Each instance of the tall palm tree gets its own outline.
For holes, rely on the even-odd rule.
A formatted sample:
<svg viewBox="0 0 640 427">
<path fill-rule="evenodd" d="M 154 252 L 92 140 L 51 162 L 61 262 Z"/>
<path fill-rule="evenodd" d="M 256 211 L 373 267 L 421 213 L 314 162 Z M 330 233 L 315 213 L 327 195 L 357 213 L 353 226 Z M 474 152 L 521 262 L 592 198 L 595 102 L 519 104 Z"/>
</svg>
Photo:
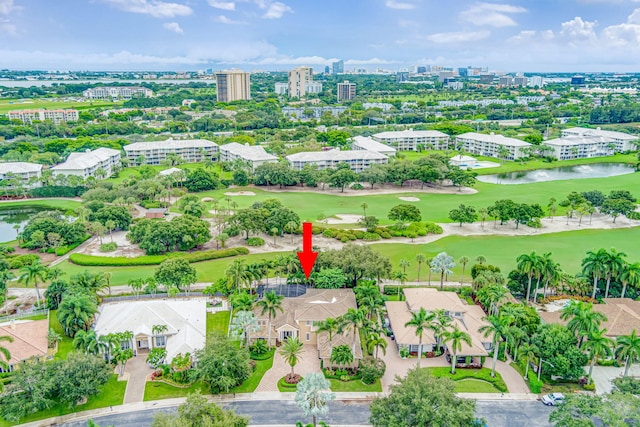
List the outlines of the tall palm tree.
<svg viewBox="0 0 640 427">
<path fill-rule="evenodd" d="M 551 254 L 552 253 L 548 252 L 540 256 L 537 257 L 537 264 L 535 267 L 536 284 L 535 289 L 533 295 L 533 303 L 537 302 L 538 288 L 539 290 L 541 280 L 546 277 L 550 274 L 552 274 L 551 270 L 555 267 L 555 263 L 551 258 Z"/>
<path fill-rule="evenodd" d="M 154 339 L 156 339 L 159 336 L 168 331 L 168 326 L 164 324 L 160 324 L 156 325 L 153 325 L 151 330 L 153 335 Z M 155 340 L 154 341 L 153 345 L 155 346 Z"/>
<path fill-rule="evenodd" d="M 566 307 L 561 310 L 560 317 L 561 320 L 568 320 L 567 327 L 579 340 L 578 347 L 582 346 L 584 337 L 599 330 L 601 323 L 607 320 L 606 316 L 602 313 L 593 311 L 593 304 L 580 301 L 571 301 Z"/>
<path fill-rule="evenodd" d="M 303 343 L 299 341 L 298 337 L 293 337 L 286 340 L 280 348 L 279 353 L 283 358 L 287 364 L 291 366 L 290 378 L 295 375 L 294 368 L 298 361 L 302 359 L 303 350 Z"/>
<path fill-rule="evenodd" d="M 470 335 L 467 332 L 461 331 L 455 323 L 453 328 L 445 333 L 444 338 L 446 343 L 450 343 L 450 347 L 449 350 L 451 354 L 451 360 L 452 366 L 451 373 L 454 374 L 455 372 L 455 366 L 457 358 L 457 353 L 462 350 L 462 344 L 465 343 L 470 346 L 472 343 Z"/>
<path fill-rule="evenodd" d="M 634 329 L 630 335 L 624 335 L 616 337 L 616 344 L 615 353 L 617 357 L 625 360 L 625 365 L 624 376 L 627 377 L 629 368 L 634 362 L 640 361 L 640 336 L 638 336 L 635 329 Z"/>
<path fill-rule="evenodd" d="M 4 371 L 8 370 L 8 363 L 11 358 L 11 354 L 7 348 L 1 345 L 0 346 L 0 366 Z M 13 337 L 9 336 L 0 336 L 0 342 L 4 341 L 9 342 L 13 342 Z"/>
<path fill-rule="evenodd" d="M 83 293 L 76 293 L 64 297 L 58 309 L 57 317 L 66 334 L 70 337 L 74 337 L 75 333 L 80 330 L 89 330 L 94 318 L 94 316 L 97 311 L 97 305 L 95 299 Z"/>
<path fill-rule="evenodd" d="M 540 259 L 538 255 L 534 251 L 529 254 L 522 254 L 517 257 L 517 270 L 526 275 L 528 279 L 528 283 L 526 297 L 526 302 L 529 303 L 532 280 L 537 271 L 539 271 Z"/>
<path fill-rule="evenodd" d="M 640 261 L 635 263 L 625 263 L 625 264 L 620 274 L 619 278 L 622 284 L 622 289 L 621 298 L 625 297 L 627 286 L 631 286 L 633 288 L 637 288 L 640 284 Z"/>
<path fill-rule="evenodd" d="M 329 354 L 331 355 L 333 350 L 333 343 L 332 341 L 334 334 L 339 333 L 340 327 L 340 321 L 335 318 L 327 318 L 323 321 L 315 322 L 316 332 L 317 336 L 318 335 L 323 332 L 327 332 L 329 339 L 330 350 Z"/>
<path fill-rule="evenodd" d="M 269 291 L 264 294 L 263 298 L 255 303 L 255 306 L 261 310 L 260 313 L 262 315 L 268 314 L 268 345 L 271 346 L 271 327 L 272 319 L 276 317 L 278 311 L 284 314 L 284 310 L 282 306 L 282 303 L 284 299 L 284 296 L 278 295 L 273 291 Z"/>
<path fill-rule="evenodd" d="M 526 359 L 525 378 L 528 378 L 529 367 L 531 359 L 535 358 L 537 354 L 538 350 L 535 346 L 528 342 L 525 342 L 520 345 L 519 350 L 519 354 Z"/>
<path fill-rule="evenodd" d="M 496 316 L 490 316 L 486 318 L 490 323 L 479 328 L 479 332 L 483 333 L 484 337 L 492 336 L 493 348 L 493 359 L 491 376 L 495 378 L 495 369 L 497 362 L 499 351 L 500 343 L 508 332 L 509 325 L 504 318 L 502 319 Z"/>
<path fill-rule="evenodd" d="M 611 279 L 618 276 L 623 271 L 625 262 L 624 258 L 628 255 L 623 252 L 619 252 L 613 247 L 610 252 L 606 252 L 605 265 L 606 265 L 605 270 L 606 283 L 605 292 L 605 298 L 608 298 L 609 291 Z"/>
<path fill-rule="evenodd" d="M 233 292 L 238 290 L 245 285 L 249 285 L 251 280 L 251 275 L 244 260 L 236 259 L 226 268 L 225 274 Z"/>
<path fill-rule="evenodd" d="M 487 260 L 485 256 L 481 255 L 480 255 L 475 258 L 477 259 L 475 259 L 478 264 L 483 265 Z"/>
<path fill-rule="evenodd" d="M 585 275 L 593 277 L 593 285 L 592 298 L 595 299 L 599 279 L 606 273 L 606 268 L 608 256 L 606 249 L 600 249 L 595 252 L 591 250 L 587 252 L 587 256 L 581 261 L 582 270 Z"/>
<path fill-rule="evenodd" d="M 415 328 L 415 334 L 419 337 L 418 355 L 417 366 L 419 369 L 421 360 L 422 352 L 422 342 L 423 334 L 426 329 L 430 329 L 430 325 L 433 323 L 436 318 L 436 314 L 433 312 L 427 312 L 422 306 L 419 311 L 411 313 L 413 318 L 404 324 L 405 327 L 411 327 Z"/>
<path fill-rule="evenodd" d="M 410 266 L 412 264 L 408 260 L 403 258 L 399 261 L 399 265 L 403 272 L 404 273 L 406 273 L 406 268 Z"/>
<path fill-rule="evenodd" d="M 591 360 L 588 377 L 590 383 L 591 381 L 593 368 L 598 357 L 602 355 L 608 356 L 612 354 L 613 341 L 609 338 L 605 336 L 607 329 L 600 329 L 602 330 L 591 331 L 588 336 L 587 340 L 583 342 L 581 349 L 588 352 Z"/>
<path fill-rule="evenodd" d="M 368 204 L 367 203 L 363 203 L 359 206 L 363 209 L 363 218 L 366 218 L 366 209 L 368 208 Z"/>
<path fill-rule="evenodd" d="M 79 330 L 75 335 L 73 341 L 73 346 L 75 350 L 79 350 L 85 353 L 90 354 L 98 354 L 102 352 L 106 349 L 106 344 L 98 339 L 100 338 L 96 334 L 95 330 L 91 330 L 87 331 L 83 330 Z"/>
<path fill-rule="evenodd" d="M 431 271 L 435 272 L 440 274 L 440 290 L 443 290 L 444 284 L 444 278 L 446 274 L 448 276 L 454 273 L 450 270 L 455 267 L 455 263 L 452 257 L 445 252 L 441 252 L 434 257 L 431 266 Z"/>
<path fill-rule="evenodd" d="M 361 308 L 357 309 L 349 308 L 345 314 L 340 317 L 340 333 L 348 328 L 352 328 L 353 335 L 352 346 L 352 351 L 355 355 L 355 347 L 358 334 L 358 330 L 363 330 L 367 336 L 367 329 L 370 324 L 366 311 Z"/>
<path fill-rule="evenodd" d="M 470 261 L 468 257 L 464 256 L 463 256 L 458 260 L 458 264 L 462 265 L 462 270 L 460 283 L 462 286 L 464 279 L 464 274 L 466 266 L 469 262 Z"/>
<path fill-rule="evenodd" d="M 386 355 L 386 349 L 388 344 L 386 340 L 383 336 L 373 333 L 369 336 L 368 347 L 369 353 L 372 353 L 377 360 L 378 356 L 378 349 L 382 349 L 384 355 Z"/>
<path fill-rule="evenodd" d="M 400 291 L 402 284 L 403 286 L 407 279 L 407 274 L 399 270 L 392 272 L 391 277 L 392 279 L 397 280 L 398 280 L 399 284 L 397 290 L 398 290 L 397 294 L 398 298 L 399 301 L 400 299 Z"/>
<path fill-rule="evenodd" d="M 421 265 L 426 262 L 427 258 L 423 253 L 418 253 L 417 255 L 416 253 L 415 261 L 417 262 L 418 268 L 417 273 L 418 271 L 417 280 L 419 283 L 420 279 Z"/>
<path fill-rule="evenodd" d="M 43 282 L 47 280 L 47 274 L 48 270 L 46 266 L 42 264 L 41 260 L 39 259 L 32 263 L 33 264 L 23 266 L 20 270 L 22 273 L 19 278 L 19 283 L 25 283 L 26 286 L 33 284 L 36 290 L 37 298 L 37 303 L 39 307 L 41 298 L 40 291 L 38 285 L 39 280 L 43 281 Z"/>
<path fill-rule="evenodd" d="M 452 318 L 446 314 L 444 309 L 433 310 L 436 316 L 434 321 L 429 325 L 429 329 L 433 331 L 436 341 L 436 350 L 440 349 L 444 335 L 450 326 L 452 322 Z"/>
</svg>

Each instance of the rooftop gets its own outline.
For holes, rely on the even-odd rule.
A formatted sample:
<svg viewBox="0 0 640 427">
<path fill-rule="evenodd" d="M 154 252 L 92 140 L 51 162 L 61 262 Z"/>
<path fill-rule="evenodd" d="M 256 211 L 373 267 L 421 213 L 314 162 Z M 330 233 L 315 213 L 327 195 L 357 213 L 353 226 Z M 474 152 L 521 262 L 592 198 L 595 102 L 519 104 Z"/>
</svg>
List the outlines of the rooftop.
<svg viewBox="0 0 640 427">
<path fill-rule="evenodd" d="M 387 159 L 387 156 L 376 151 L 364 150 L 350 150 L 342 151 L 338 149 L 334 149 L 326 151 L 302 152 L 286 156 L 287 160 L 294 162 L 332 161 L 344 161 L 365 159 L 370 160 L 382 160 Z"/>
<path fill-rule="evenodd" d="M 568 146 L 587 145 L 605 143 L 610 143 L 611 139 L 600 136 L 567 136 L 553 139 L 545 141 L 541 144 L 552 146 Z"/>
<path fill-rule="evenodd" d="M 246 160 L 255 161 L 273 160 L 277 160 L 277 157 L 266 152 L 262 146 L 252 146 L 233 142 L 228 144 L 220 146 L 220 151 L 227 151 L 242 158 Z"/>
<path fill-rule="evenodd" d="M 4 163 L 0 163 L 0 174 L 15 173 L 15 174 L 26 173 L 40 172 L 42 170 L 43 166 L 39 164 L 24 162 L 6 162 Z"/>
<path fill-rule="evenodd" d="M 396 149 L 385 144 L 378 142 L 371 138 L 362 136 L 356 136 L 352 138 L 353 144 L 366 150 L 374 151 L 379 152 L 391 152 L 395 153 Z"/>
<path fill-rule="evenodd" d="M 503 136 L 503 135 L 491 133 L 492 134 L 484 134 L 473 132 L 469 132 L 457 136 L 457 138 L 466 139 L 470 139 L 479 141 L 484 142 L 489 142 L 501 145 L 520 147 L 527 147 L 531 145 L 531 144 L 521 140 L 513 138 Z"/>
<path fill-rule="evenodd" d="M 442 132 L 433 130 L 419 130 L 407 129 L 409 130 L 395 131 L 390 131 L 378 133 L 373 135 L 373 137 L 382 139 L 405 138 L 412 138 L 435 137 L 448 137 L 448 135 Z"/>
<path fill-rule="evenodd" d="M 565 129 L 564 128 L 563 133 L 578 134 L 584 136 L 598 136 L 607 138 L 616 139 L 628 140 L 630 141 L 640 139 L 640 136 L 615 131 L 603 130 L 599 127 L 595 129 L 576 127 Z"/>
<path fill-rule="evenodd" d="M 216 147 L 219 145 L 209 140 L 197 139 L 175 140 L 170 138 L 164 141 L 140 142 L 130 144 L 123 147 L 125 151 L 137 151 L 159 149 L 199 148 L 211 148 Z"/>
<path fill-rule="evenodd" d="M 67 170 L 79 170 L 92 167 L 99 163 L 107 160 L 115 155 L 120 155 L 120 151 L 113 149 L 102 147 L 95 150 L 81 153 L 77 152 L 71 153 L 65 162 L 55 166 L 51 169 L 56 171 Z"/>
<path fill-rule="evenodd" d="M 24 320 L 18 320 L 0 324 L 0 336 L 9 336 L 13 338 L 13 342 L 3 341 L 2 346 L 9 350 L 11 357 L 7 362 L 13 364 L 35 357 L 46 356 L 48 351 L 48 343 L 47 336 L 49 329 L 49 323 L 47 319 L 34 321 Z"/>
</svg>

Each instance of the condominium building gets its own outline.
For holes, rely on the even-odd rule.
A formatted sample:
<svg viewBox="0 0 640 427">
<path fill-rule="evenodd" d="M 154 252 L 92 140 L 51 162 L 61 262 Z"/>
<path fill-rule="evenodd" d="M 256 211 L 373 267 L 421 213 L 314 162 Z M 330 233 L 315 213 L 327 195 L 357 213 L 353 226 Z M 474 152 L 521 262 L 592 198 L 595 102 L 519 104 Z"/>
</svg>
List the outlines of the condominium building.
<svg viewBox="0 0 640 427">
<path fill-rule="evenodd" d="M 388 145 L 378 142 L 371 138 L 362 136 L 356 136 L 352 138 L 352 144 L 351 146 L 352 150 L 365 150 L 377 152 L 389 157 L 396 155 L 396 149 Z"/>
<path fill-rule="evenodd" d="M 153 91 L 147 88 L 142 87 L 124 86 L 111 87 L 105 86 L 103 87 L 96 87 L 87 89 L 83 91 L 83 97 L 89 99 L 130 99 L 136 97 L 153 97 Z"/>
<path fill-rule="evenodd" d="M 617 152 L 624 152 L 638 149 L 634 141 L 640 142 L 640 137 L 620 132 L 602 130 L 599 128 L 595 129 L 579 128 L 564 129 L 560 138 L 544 141 L 543 145 L 549 147 L 548 152 L 559 160 L 563 160 L 596 157 L 613 155 Z"/>
<path fill-rule="evenodd" d="M 391 131 L 374 134 L 373 139 L 394 147 L 400 151 L 418 151 L 419 148 L 423 149 L 444 150 L 449 147 L 449 136 L 443 132 L 430 130 L 424 130 L 417 131 L 411 129 L 400 131 Z"/>
<path fill-rule="evenodd" d="M 356 95 L 356 84 L 348 81 L 344 81 L 343 83 L 338 83 L 337 88 L 337 101 L 339 102 L 343 100 L 353 100 Z"/>
<path fill-rule="evenodd" d="M 640 135 L 633 135 L 622 132 L 603 130 L 599 127 L 594 129 L 575 127 L 573 128 L 563 129 L 561 136 L 564 137 L 572 136 L 595 137 L 601 137 L 606 139 L 615 145 L 615 151 L 620 152 L 630 151 L 637 149 L 637 145 L 633 142 L 640 142 Z"/>
<path fill-rule="evenodd" d="M 313 81 L 313 67 L 298 67 L 289 71 L 288 76 L 288 93 L 290 97 L 295 98 L 301 98 L 305 96 L 308 91 L 306 86 Z"/>
<path fill-rule="evenodd" d="M 73 175 L 84 178 L 92 177 L 101 178 L 95 173 L 100 169 L 104 171 L 104 177 L 108 177 L 112 175 L 116 168 L 120 168 L 120 151 L 113 149 L 102 147 L 95 150 L 88 150 L 82 153 L 71 153 L 65 162 L 55 166 L 52 169 L 54 176 L 61 175 Z"/>
<path fill-rule="evenodd" d="M 41 186 L 39 179 L 41 176 L 43 166 L 39 164 L 24 162 L 7 162 L 5 163 L 0 163 L 0 181 L 7 180 L 14 178 L 20 180 L 23 186 L 28 188 L 32 188 Z M 12 185 L 7 187 L 8 188 L 14 187 Z"/>
<path fill-rule="evenodd" d="M 456 147 L 459 147 L 465 151 L 471 153 L 491 157 L 513 160 L 529 155 L 521 150 L 532 145 L 519 139 L 505 137 L 505 136 L 492 133 L 488 134 L 482 134 L 473 132 L 469 132 L 456 136 Z"/>
<path fill-rule="evenodd" d="M 323 87 L 321 82 L 308 82 L 306 86 L 306 92 L 309 93 L 318 94 L 316 93 L 321 93 Z"/>
<path fill-rule="evenodd" d="M 55 125 L 65 122 L 76 122 L 80 118 L 77 110 L 73 109 L 61 110 L 63 109 L 53 110 L 38 109 L 36 110 L 22 110 L 10 111 L 8 114 L 9 119 L 14 120 L 19 120 L 26 124 L 30 124 L 34 121 L 42 121 L 51 120 Z"/>
<path fill-rule="evenodd" d="M 241 70 L 233 69 L 234 70 L 218 72 L 215 74 L 216 78 L 217 98 L 217 102 L 228 102 L 240 100 L 247 100 L 251 99 L 250 88 L 250 73 Z"/>
<path fill-rule="evenodd" d="M 533 76 L 529 79 L 528 86 L 531 87 L 536 87 L 536 86 L 540 88 L 544 86 L 544 78 L 541 76 Z"/>
<path fill-rule="evenodd" d="M 286 95 L 287 93 L 288 87 L 288 83 L 284 83 L 280 82 L 281 83 L 275 83 L 275 85 L 274 89 L 276 94 L 281 95 Z"/>
<path fill-rule="evenodd" d="M 338 149 L 328 150 L 329 151 L 302 152 L 286 156 L 293 169 L 300 170 L 306 165 L 317 165 L 319 170 L 330 169 L 336 168 L 339 163 L 347 163 L 354 172 L 359 173 L 375 164 L 384 164 L 388 163 L 388 156 L 375 151 L 363 150 L 352 150 L 342 151 Z"/>
<path fill-rule="evenodd" d="M 140 156 L 144 156 L 144 164 L 154 165 L 161 164 L 166 159 L 168 155 L 176 155 L 180 157 L 187 163 L 202 162 L 208 159 L 215 159 L 218 152 L 218 144 L 210 141 L 201 139 L 177 140 L 170 138 L 164 141 L 144 142 L 133 143 L 123 147 L 130 164 L 138 164 Z"/>
<path fill-rule="evenodd" d="M 220 155 L 220 161 L 231 162 L 237 159 L 240 159 L 250 164 L 253 170 L 264 163 L 274 163 L 278 161 L 279 158 L 266 152 L 262 146 L 250 146 L 247 144 L 241 144 L 234 142 L 232 143 L 226 144 L 219 147 Z"/>
<path fill-rule="evenodd" d="M 522 87 L 527 86 L 528 82 L 528 78 L 525 76 L 516 76 L 513 81 L 514 86 L 518 86 Z"/>
<path fill-rule="evenodd" d="M 500 77 L 499 78 L 499 83 L 497 83 L 501 86 L 512 86 L 513 84 L 513 78 L 510 76 L 502 76 Z"/>
</svg>

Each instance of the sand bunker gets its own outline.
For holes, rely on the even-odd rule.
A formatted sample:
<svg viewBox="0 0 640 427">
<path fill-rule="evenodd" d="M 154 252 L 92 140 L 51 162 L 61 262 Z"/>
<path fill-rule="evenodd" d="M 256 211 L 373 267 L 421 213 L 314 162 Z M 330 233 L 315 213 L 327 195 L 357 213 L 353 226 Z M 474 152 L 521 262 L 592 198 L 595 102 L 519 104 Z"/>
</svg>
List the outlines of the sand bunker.
<svg viewBox="0 0 640 427">
<path fill-rule="evenodd" d="M 336 214 L 335 217 L 327 218 L 326 220 L 327 224 L 354 224 L 358 222 L 362 217 L 362 215 L 346 214 Z"/>
<path fill-rule="evenodd" d="M 237 192 L 225 192 L 224 194 L 227 196 L 253 196 L 257 195 L 253 192 L 251 191 L 241 191 Z"/>
<path fill-rule="evenodd" d="M 205 203 L 210 202 L 211 202 L 214 200 L 210 197 L 205 197 L 200 200 Z"/>
<path fill-rule="evenodd" d="M 410 202 L 416 202 L 420 201 L 420 199 L 416 197 L 399 197 L 400 200 Z"/>
</svg>

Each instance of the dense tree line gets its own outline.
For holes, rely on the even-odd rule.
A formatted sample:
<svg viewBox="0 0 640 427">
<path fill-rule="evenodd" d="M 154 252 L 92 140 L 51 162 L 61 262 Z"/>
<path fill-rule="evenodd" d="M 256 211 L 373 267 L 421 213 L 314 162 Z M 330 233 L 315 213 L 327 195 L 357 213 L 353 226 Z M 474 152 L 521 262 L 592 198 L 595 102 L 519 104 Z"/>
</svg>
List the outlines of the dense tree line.
<svg viewBox="0 0 640 427">
<path fill-rule="evenodd" d="M 245 232 L 247 239 L 251 233 L 263 232 L 267 234 L 273 234 L 275 228 L 275 234 L 281 235 L 285 232 L 292 232 L 299 229 L 301 223 L 298 214 L 283 205 L 279 199 L 267 199 L 266 201 L 254 203 L 250 208 L 237 210 L 228 220 L 231 229 L 226 231 L 231 234 L 237 234 L 236 230 Z"/>
<path fill-rule="evenodd" d="M 150 255 L 157 254 L 162 254 L 176 250 L 183 251 L 187 251 L 200 246 L 207 242 L 212 238 L 209 230 L 209 223 L 191 215 L 183 215 L 174 218 L 170 221 L 161 221 L 150 219 L 143 219 L 135 223 L 131 226 L 127 237 L 132 243 L 137 244 Z"/>
</svg>

